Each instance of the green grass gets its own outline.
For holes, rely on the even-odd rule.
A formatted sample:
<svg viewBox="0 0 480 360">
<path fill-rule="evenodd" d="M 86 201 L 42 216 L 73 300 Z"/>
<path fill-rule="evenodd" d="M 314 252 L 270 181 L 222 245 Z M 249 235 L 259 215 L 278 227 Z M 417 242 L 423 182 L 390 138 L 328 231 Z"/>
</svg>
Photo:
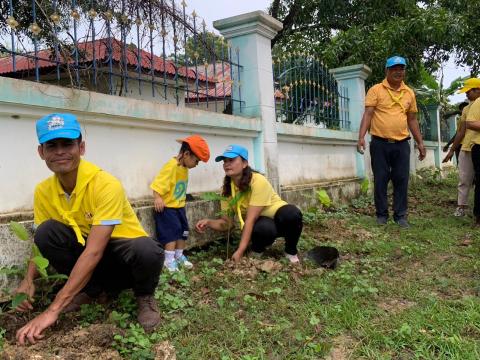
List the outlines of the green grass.
<svg viewBox="0 0 480 360">
<path fill-rule="evenodd" d="M 184 284 L 175 283 L 165 292 L 179 299 L 168 304 L 160 299 L 167 323 L 183 322 L 183 326 L 170 326 L 164 337 L 173 341 L 179 359 L 318 359 L 335 352 L 354 358 L 377 359 L 480 359 L 480 301 L 477 295 L 479 289 L 478 232 L 471 229 L 471 218 L 460 219 L 451 217 L 455 205 L 456 191 L 454 174 L 441 181 L 435 174 L 424 174 L 423 179 L 410 183 L 412 229 L 402 231 L 393 222 L 385 227 L 377 227 L 373 217 L 356 211 L 358 207 L 370 205 L 368 201 L 356 202 L 356 208 L 341 208 L 329 213 L 311 212 L 300 247 L 304 251 L 319 243 L 338 247 L 344 259 L 335 271 L 325 271 L 306 264 L 303 270 L 292 271 L 287 265 L 278 273 L 237 274 L 225 268 L 218 259 L 224 252 L 223 246 L 215 246 L 206 253 L 192 255 L 197 270 L 186 274 Z M 469 247 L 459 245 L 466 236 L 474 241 Z"/>
<path fill-rule="evenodd" d="M 471 228 L 472 218 L 453 218 L 456 195 L 455 173 L 442 180 L 435 173 L 422 175 L 422 180 L 411 181 L 410 190 L 410 213 L 411 229 L 402 230 L 393 222 L 381 228 L 374 223 L 372 203 L 363 198 L 352 207 L 341 207 L 329 212 L 311 211 L 306 214 L 307 223 L 300 245 L 301 253 L 319 244 L 337 246 L 343 258 L 336 270 L 318 269 L 306 261 L 301 268 L 291 267 L 281 260 L 282 244 L 276 244 L 272 253 L 283 265 L 279 271 L 263 272 L 247 264 L 235 269 L 225 262 L 225 244 L 214 244 L 206 251 L 195 252 L 190 257 L 195 266 L 195 270 L 173 275 L 163 274 L 156 294 L 164 321 L 154 334 L 145 334 L 135 323 L 135 304 L 130 294 L 124 294 L 117 302 L 114 314 L 103 313 L 100 308 L 82 309 L 85 324 L 109 318 L 125 331 L 116 337 L 115 347 L 128 359 L 153 359 L 150 349 L 157 342 L 168 340 L 176 347 L 177 359 L 320 359 L 330 355 L 356 359 L 480 359 L 480 311 L 479 256 L 480 232 Z"/>
</svg>

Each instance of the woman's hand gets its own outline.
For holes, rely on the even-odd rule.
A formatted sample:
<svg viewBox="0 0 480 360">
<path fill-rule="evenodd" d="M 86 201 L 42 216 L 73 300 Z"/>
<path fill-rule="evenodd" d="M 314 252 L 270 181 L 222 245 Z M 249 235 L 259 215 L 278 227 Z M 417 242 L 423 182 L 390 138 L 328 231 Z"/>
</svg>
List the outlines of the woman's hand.
<svg viewBox="0 0 480 360">
<path fill-rule="evenodd" d="M 198 221 L 195 226 L 195 230 L 200 233 L 204 233 L 206 229 L 207 230 L 210 227 L 209 222 L 210 224 L 210 219 L 202 219 Z"/>
<path fill-rule="evenodd" d="M 245 252 L 240 249 L 237 249 L 232 256 L 232 260 L 236 263 L 240 262 L 241 259 L 244 253 Z"/>
</svg>

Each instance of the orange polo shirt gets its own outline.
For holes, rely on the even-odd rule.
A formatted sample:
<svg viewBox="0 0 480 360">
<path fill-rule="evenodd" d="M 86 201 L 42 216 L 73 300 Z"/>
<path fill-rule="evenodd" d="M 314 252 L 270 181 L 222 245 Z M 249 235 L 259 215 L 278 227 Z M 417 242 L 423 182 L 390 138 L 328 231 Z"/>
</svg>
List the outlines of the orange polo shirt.
<svg viewBox="0 0 480 360">
<path fill-rule="evenodd" d="M 395 90 L 389 84 L 385 78 L 381 83 L 375 85 L 368 90 L 365 101 L 365 107 L 375 107 L 371 123 L 370 134 L 384 138 L 398 140 L 402 140 L 410 136 L 407 121 L 407 113 L 418 113 L 415 95 L 412 89 L 402 83 L 399 89 Z"/>
</svg>

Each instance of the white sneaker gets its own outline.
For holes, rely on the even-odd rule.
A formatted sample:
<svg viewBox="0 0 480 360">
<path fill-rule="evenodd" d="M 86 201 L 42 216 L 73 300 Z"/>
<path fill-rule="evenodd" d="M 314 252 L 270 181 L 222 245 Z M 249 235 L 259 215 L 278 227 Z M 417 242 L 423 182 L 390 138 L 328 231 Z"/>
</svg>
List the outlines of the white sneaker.
<svg viewBox="0 0 480 360">
<path fill-rule="evenodd" d="M 465 216 L 465 208 L 459 207 L 457 207 L 453 215 L 456 217 L 461 217 Z"/>
<path fill-rule="evenodd" d="M 170 272 L 175 272 L 179 271 L 179 269 L 178 264 L 176 260 L 175 260 L 168 262 L 164 262 L 164 267 Z"/>
<path fill-rule="evenodd" d="M 193 264 L 190 262 L 186 256 L 182 254 L 180 257 L 175 259 L 175 262 L 179 265 L 184 267 L 187 269 L 191 269 L 193 268 Z"/>
<path fill-rule="evenodd" d="M 300 262 L 300 261 L 298 257 L 298 255 L 293 255 L 285 253 L 287 254 L 285 254 L 286 258 L 291 262 L 289 263 L 296 264 Z"/>
</svg>

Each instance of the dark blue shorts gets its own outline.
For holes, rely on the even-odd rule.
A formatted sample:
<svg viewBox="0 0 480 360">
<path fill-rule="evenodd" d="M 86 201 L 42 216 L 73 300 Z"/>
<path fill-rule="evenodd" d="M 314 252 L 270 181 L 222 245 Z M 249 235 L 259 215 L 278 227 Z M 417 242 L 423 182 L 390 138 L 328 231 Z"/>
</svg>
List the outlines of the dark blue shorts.
<svg viewBox="0 0 480 360">
<path fill-rule="evenodd" d="M 189 231 L 188 220 L 187 220 L 185 208 L 166 208 L 161 212 L 154 211 L 154 215 L 157 241 L 164 245 L 177 240 L 187 240 Z"/>
</svg>

